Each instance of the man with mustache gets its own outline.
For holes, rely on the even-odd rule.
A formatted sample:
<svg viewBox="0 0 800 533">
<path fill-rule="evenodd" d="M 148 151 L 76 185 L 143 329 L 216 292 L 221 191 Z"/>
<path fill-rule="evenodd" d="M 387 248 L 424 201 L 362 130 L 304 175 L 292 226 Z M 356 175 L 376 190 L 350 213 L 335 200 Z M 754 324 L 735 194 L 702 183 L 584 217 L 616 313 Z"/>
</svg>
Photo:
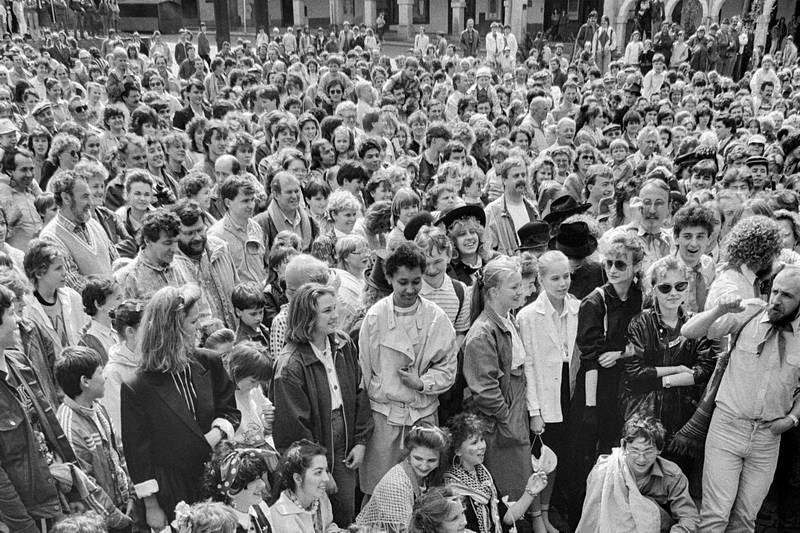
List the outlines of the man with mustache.
<svg viewBox="0 0 800 533">
<path fill-rule="evenodd" d="M 62 252 L 65 258 L 66 284 L 77 292 L 81 292 L 86 282 L 86 277 L 91 275 L 95 276 L 112 277 L 112 262 L 118 258 L 117 251 L 100 223 L 91 216 L 93 208 L 91 190 L 84 174 L 72 171 L 62 171 L 52 178 L 51 184 L 58 211 L 56 215 L 42 230 L 40 236 L 53 242 Z"/>
<path fill-rule="evenodd" d="M 231 300 L 232 291 L 240 281 L 227 245 L 221 238 L 206 235 L 208 229 L 204 217 L 204 213 L 197 201 L 182 199 L 172 207 L 172 212 L 176 214 L 180 220 L 180 231 L 178 235 L 178 251 L 175 255 L 174 261 L 177 267 L 183 270 L 187 279 L 201 287 L 203 307 L 209 309 L 211 316 L 221 318 L 226 327 L 235 330 L 237 322 Z"/>
<path fill-rule="evenodd" d="M 516 229 L 529 222 L 538 219 L 538 212 L 534 204 L 527 200 L 524 195 L 527 190 L 527 167 L 523 158 L 518 155 L 512 155 L 499 165 L 497 172 L 501 179 L 504 190 L 503 195 L 492 202 L 486 208 L 486 232 L 484 237 L 487 249 L 493 249 L 505 255 L 513 256 L 519 245 L 519 240 Z"/>
<path fill-rule="evenodd" d="M 682 328 L 682 334 L 692 337 L 706 335 L 710 338 L 720 338 L 729 334 L 735 339 L 729 362 L 715 399 L 716 405 L 706 439 L 700 531 L 712 533 L 726 531 L 754 531 L 757 514 L 767 494 L 777 467 L 781 434 L 797 426 L 800 421 L 800 403 L 794 394 L 800 381 L 800 340 L 797 335 L 800 318 L 800 267 L 787 265 L 774 278 L 768 304 L 756 298 L 745 299 L 734 293 L 725 294 L 704 312 L 697 315 Z M 752 231 L 753 225 L 748 225 L 752 237 L 761 237 L 761 244 L 751 243 L 750 253 L 769 252 L 780 243 L 776 222 L 759 216 L 761 231 Z"/>
<path fill-rule="evenodd" d="M 654 262 L 670 254 L 673 244 L 669 230 L 665 226 L 669 213 L 669 202 L 670 196 L 669 187 L 665 181 L 659 178 L 648 178 L 640 188 L 639 197 L 641 201 L 641 215 L 638 221 L 629 225 L 628 230 L 636 233 L 642 241 L 645 249 L 645 254 L 641 268 L 643 272 L 647 271 Z"/>
</svg>

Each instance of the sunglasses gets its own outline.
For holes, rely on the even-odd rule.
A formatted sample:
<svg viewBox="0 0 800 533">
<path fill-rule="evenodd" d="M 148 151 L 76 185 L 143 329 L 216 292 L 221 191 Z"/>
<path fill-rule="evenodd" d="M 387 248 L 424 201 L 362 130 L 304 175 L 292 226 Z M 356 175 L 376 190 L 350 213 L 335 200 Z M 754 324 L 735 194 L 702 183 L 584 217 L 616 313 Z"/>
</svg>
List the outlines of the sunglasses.
<svg viewBox="0 0 800 533">
<path fill-rule="evenodd" d="M 337 89 L 333 89 L 329 91 L 329 94 L 342 94 L 342 91 Z"/>
<path fill-rule="evenodd" d="M 84 112 L 88 110 L 88 106 L 84 105 L 79 105 L 74 108 L 74 112 L 79 113 L 80 113 Z"/>
<path fill-rule="evenodd" d="M 685 291 L 688 287 L 688 282 L 684 281 L 683 282 L 679 282 L 673 285 L 668 283 L 665 283 L 656 285 L 656 289 L 661 293 L 665 295 L 670 293 L 673 288 L 680 293 Z"/>
<path fill-rule="evenodd" d="M 81 154 L 81 152 L 79 151 L 72 150 L 69 152 L 71 156 L 75 158 L 79 158 Z"/>
<path fill-rule="evenodd" d="M 605 260 L 605 268 L 609 270 L 613 267 L 620 271 L 624 271 L 629 267 L 628 263 L 622 260 Z"/>
<path fill-rule="evenodd" d="M 595 161 L 595 157 L 590 155 L 583 155 L 579 157 L 582 160 Z"/>
</svg>

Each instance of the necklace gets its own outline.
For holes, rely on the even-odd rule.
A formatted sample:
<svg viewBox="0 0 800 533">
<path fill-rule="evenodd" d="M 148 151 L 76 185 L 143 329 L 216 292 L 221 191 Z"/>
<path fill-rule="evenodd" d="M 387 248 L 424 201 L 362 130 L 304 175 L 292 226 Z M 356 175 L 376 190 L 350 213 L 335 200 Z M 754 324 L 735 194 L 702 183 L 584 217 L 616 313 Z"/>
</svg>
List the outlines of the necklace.
<svg viewBox="0 0 800 533">
<path fill-rule="evenodd" d="M 312 514 L 312 515 L 316 515 L 318 509 L 320 504 L 319 499 L 315 499 L 310 506 L 306 507 L 302 505 L 294 491 L 290 490 L 287 490 L 286 493 L 289 499 L 294 503 L 300 508 Z"/>
</svg>

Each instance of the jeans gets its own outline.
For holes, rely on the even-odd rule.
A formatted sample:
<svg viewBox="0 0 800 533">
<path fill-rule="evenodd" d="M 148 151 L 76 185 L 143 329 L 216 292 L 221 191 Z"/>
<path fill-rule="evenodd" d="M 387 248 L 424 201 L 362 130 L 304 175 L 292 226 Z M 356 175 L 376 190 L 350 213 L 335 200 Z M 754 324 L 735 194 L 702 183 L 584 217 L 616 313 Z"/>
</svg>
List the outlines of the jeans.
<svg viewBox="0 0 800 533">
<path fill-rule="evenodd" d="M 334 515 L 334 522 L 348 524 L 355 520 L 355 504 L 357 480 L 357 471 L 349 469 L 343 464 L 348 452 L 346 448 L 346 426 L 341 408 L 331 412 L 332 439 L 333 443 L 331 473 L 337 487 L 337 492 L 329 495 Z"/>
<path fill-rule="evenodd" d="M 769 490 L 777 464 L 781 436 L 772 434 L 768 426 L 762 422 L 737 418 L 716 408 L 713 415 L 706 442 L 700 529 L 703 533 L 754 531 L 757 514 Z"/>
</svg>

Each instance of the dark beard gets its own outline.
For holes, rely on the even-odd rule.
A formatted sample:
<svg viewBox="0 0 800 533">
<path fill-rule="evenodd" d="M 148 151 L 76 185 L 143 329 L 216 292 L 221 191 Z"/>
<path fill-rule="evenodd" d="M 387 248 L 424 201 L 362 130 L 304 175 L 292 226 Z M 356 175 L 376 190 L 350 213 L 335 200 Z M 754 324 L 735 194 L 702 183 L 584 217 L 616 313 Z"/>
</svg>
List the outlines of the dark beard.
<svg viewBox="0 0 800 533">
<path fill-rule="evenodd" d="M 786 314 L 775 320 L 768 321 L 774 326 L 780 328 L 788 325 L 796 319 L 798 314 L 798 310 L 800 310 L 800 305 L 793 310 L 793 311 Z"/>
</svg>

